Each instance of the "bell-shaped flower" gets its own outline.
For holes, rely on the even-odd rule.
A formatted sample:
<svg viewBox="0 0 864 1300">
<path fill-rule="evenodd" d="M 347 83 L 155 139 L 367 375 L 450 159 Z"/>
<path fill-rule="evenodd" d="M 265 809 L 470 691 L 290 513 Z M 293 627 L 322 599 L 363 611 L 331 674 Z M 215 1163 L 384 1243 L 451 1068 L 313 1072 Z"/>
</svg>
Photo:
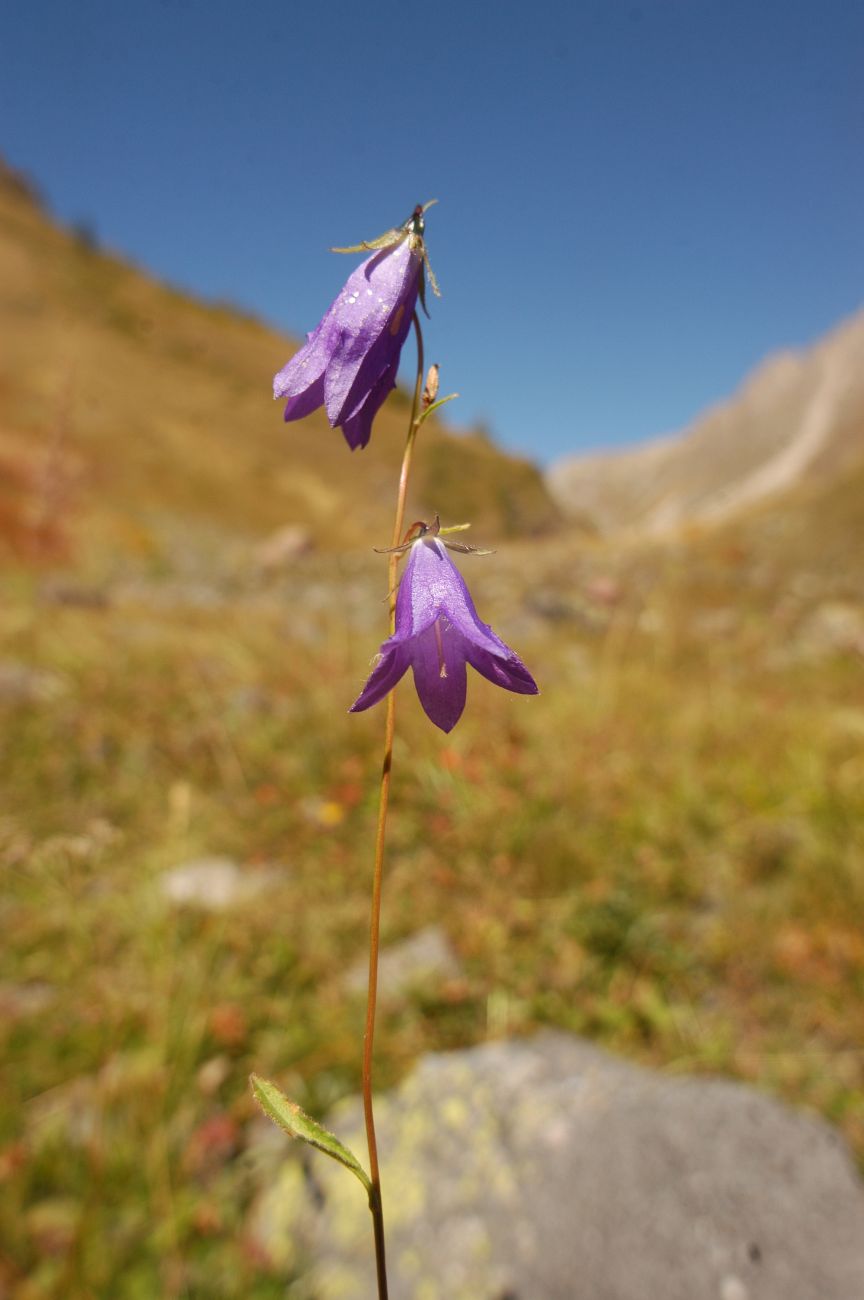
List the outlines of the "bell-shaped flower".
<svg viewBox="0 0 864 1300">
<path fill-rule="evenodd" d="M 447 733 L 455 726 L 465 707 L 468 663 L 491 682 L 519 694 L 538 694 L 538 688 L 532 676 L 516 654 L 479 618 L 463 578 L 451 560 L 442 540 L 426 531 L 412 544 L 397 594 L 395 633 L 382 645 L 378 661 L 351 711 L 362 711 L 384 698 L 411 666 L 420 703 L 431 721 Z"/>
<path fill-rule="evenodd" d="M 418 206 L 407 223 L 376 240 L 337 252 L 375 250 L 369 258 L 353 271 L 335 301 L 302 347 L 274 378 L 274 397 L 287 399 L 284 415 L 286 422 L 302 418 L 323 404 L 331 427 L 340 428 L 352 450 L 368 444 L 374 417 L 395 384 L 401 350 L 409 331 L 419 291 L 422 299 L 424 264 L 429 268 L 423 240 L 424 209 Z"/>
</svg>

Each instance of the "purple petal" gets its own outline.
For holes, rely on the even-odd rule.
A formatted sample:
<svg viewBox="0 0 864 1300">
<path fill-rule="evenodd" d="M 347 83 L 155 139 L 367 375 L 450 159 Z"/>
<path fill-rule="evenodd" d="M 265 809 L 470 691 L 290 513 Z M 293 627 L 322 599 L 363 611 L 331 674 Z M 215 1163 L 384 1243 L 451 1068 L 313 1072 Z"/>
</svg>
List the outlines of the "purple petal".
<svg viewBox="0 0 864 1300">
<path fill-rule="evenodd" d="M 382 647 L 382 659 L 353 707 L 354 712 L 380 700 L 399 681 L 410 661 L 420 702 L 430 720 L 446 732 L 452 730 L 464 710 L 467 686 L 466 661 L 495 685 L 519 694 L 538 694 L 537 682 L 516 654 L 479 619 L 467 588 L 440 540 L 429 535 L 412 544 L 396 598 L 396 632 Z"/>
<path fill-rule="evenodd" d="M 445 732 L 450 732 L 463 713 L 466 699 L 467 681 L 464 655 L 459 637 L 438 623 L 411 640 L 410 649 L 416 690 L 422 706 L 430 720 Z"/>
<path fill-rule="evenodd" d="M 428 543 L 428 549 L 437 551 L 444 563 L 436 584 L 436 597 L 439 607 L 453 625 L 469 643 L 496 656 L 507 658 L 513 656 L 513 652 L 494 632 L 491 627 L 479 618 L 473 600 L 461 574 L 452 561 L 442 542 L 435 540 Z M 424 566 L 424 575 L 432 568 L 427 560 Z"/>
<path fill-rule="evenodd" d="M 309 334 L 306 342 L 273 379 L 274 398 L 293 398 L 303 394 L 323 376 L 334 347 L 338 345 L 340 335 L 331 318 L 332 306 L 316 328 Z"/>
<path fill-rule="evenodd" d="M 370 439 L 373 419 L 388 395 L 396 385 L 396 375 L 398 368 L 398 356 L 379 379 L 357 411 L 341 425 L 343 434 L 352 450 L 366 446 Z"/>
<path fill-rule="evenodd" d="M 388 325 L 372 344 L 362 361 L 345 403 L 344 412 L 350 416 L 363 401 L 376 376 L 392 366 L 397 368 L 402 349 L 410 329 L 417 295 L 416 286 L 407 299 L 398 305 Z"/>
<path fill-rule="evenodd" d="M 333 322 L 339 333 L 327 364 L 325 382 L 325 403 L 331 426 L 336 427 L 353 414 L 382 373 L 397 359 L 408 330 L 418 290 L 422 261 L 406 239 L 396 247 L 378 252 L 353 272 L 331 309 Z"/>
<path fill-rule="evenodd" d="M 539 694 L 539 689 L 531 674 L 519 658 L 510 651 L 508 658 L 502 658 L 476 646 L 466 643 L 466 659 L 481 675 L 494 684 L 519 694 Z"/>
<path fill-rule="evenodd" d="M 432 625 L 441 611 L 440 584 L 442 580 L 446 581 L 446 566 L 441 565 L 439 549 L 434 543 L 425 540 L 416 542 L 412 545 L 400 582 L 396 602 L 396 632 L 399 637 L 408 638 L 419 634 Z"/>
<path fill-rule="evenodd" d="M 442 613 L 446 614 L 449 622 L 470 642 L 492 653 L 507 657 L 513 652 L 478 616 L 472 598 L 462 577 L 441 541 L 429 536 L 413 545 L 402 579 L 397 597 L 397 630 L 403 635 L 415 635 L 427 627 Z"/>
<path fill-rule="evenodd" d="M 323 373 L 307 389 L 292 397 L 287 402 L 284 413 L 284 420 L 287 422 L 303 418 L 322 405 L 324 398 L 324 377 Z"/>
<path fill-rule="evenodd" d="M 399 681 L 407 669 L 409 661 L 409 655 L 406 647 L 399 643 L 397 638 L 392 638 L 381 647 L 381 656 L 357 699 L 348 710 L 354 712 L 362 711 L 379 702 Z"/>
<path fill-rule="evenodd" d="M 405 636 L 415 636 L 431 626 L 437 617 L 459 600 L 459 583 L 461 579 L 443 546 L 433 538 L 426 537 L 412 545 L 396 597 L 396 629 Z"/>
</svg>

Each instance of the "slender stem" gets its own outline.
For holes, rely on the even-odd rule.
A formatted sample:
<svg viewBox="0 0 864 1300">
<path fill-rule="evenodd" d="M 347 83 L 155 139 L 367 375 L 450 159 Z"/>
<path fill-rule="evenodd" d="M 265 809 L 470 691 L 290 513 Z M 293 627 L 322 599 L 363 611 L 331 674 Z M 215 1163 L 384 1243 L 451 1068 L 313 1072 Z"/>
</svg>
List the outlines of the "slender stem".
<svg viewBox="0 0 864 1300">
<path fill-rule="evenodd" d="M 386 704 L 385 739 L 375 845 L 370 932 L 369 974 L 362 1071 L 362 1092 L 372 1188 L 370 1206 L 373 1222 L 379 1300 L 388 1300 L 382 1196 L 372 1102 L 372 1070 L 377 991 L 382 883 L 395 723 L 395 692 L 390 691 Z M 424 368 L 424 348 L 419 320 L 415 311 L 413 318 L 418 354 L 416 379 L 409 427 L 399 481 L 392 545 L 397 546 L 401 539 L 413 449 L 419 425 L 420 399 Z M 395 629 L 395 595 L 398 555 L 390 554 L 388 568 L 391 636 Z"/>
<path fill-rule="evenodd" d="M 409 428 L 402 462 L 391 546 L 398 546 L 401 540 L 404 521 L 408 482 L 412 460 L 414 444 L 419 427 L 420 403 L 424 372 L 424 351 L 422 333 L 418 316 L 415 310 L 412 318 L 417 342 L 417 368 Z M 391 619 L 391 635 L 395 627 L 395 581 L 398 556 L 391 553 L 389 564 Z"/>
</svg>

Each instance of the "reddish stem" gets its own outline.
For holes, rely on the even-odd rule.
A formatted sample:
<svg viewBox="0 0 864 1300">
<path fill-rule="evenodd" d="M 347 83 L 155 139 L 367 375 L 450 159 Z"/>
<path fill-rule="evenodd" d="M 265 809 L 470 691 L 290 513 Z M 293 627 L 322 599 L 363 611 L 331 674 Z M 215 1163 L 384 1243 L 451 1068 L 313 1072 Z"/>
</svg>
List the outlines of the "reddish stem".
<svg viewBox="0 0 864 1300">
<path fill-rule="evenodd" d="M 390 691 L 386 704 L 385 739 L 375 845 L 370 932 L 369 974 L 362 1071 L 362 1092 L 372 1188 L 369 1200 L 373 1223 L 379 1300 L 388 1300 L 382 1196 L 372 1102 L 372 1070 L 377 991 L 382 883 L 395 725 L 395 691 Z M 392 542 L 394 548 L 401 540 L 414 444 L 419 426 L 421 386 L 423 382 L 424 360 L 423 338 L 416 311 L 413 318 L 418 354 L 416 380 L 409 427 L 400 475 Z M 394 634 L 398 555 L 392 552 L 388 558 L 388 590 L 390 594 L 390 634 Z"/>
</svg>

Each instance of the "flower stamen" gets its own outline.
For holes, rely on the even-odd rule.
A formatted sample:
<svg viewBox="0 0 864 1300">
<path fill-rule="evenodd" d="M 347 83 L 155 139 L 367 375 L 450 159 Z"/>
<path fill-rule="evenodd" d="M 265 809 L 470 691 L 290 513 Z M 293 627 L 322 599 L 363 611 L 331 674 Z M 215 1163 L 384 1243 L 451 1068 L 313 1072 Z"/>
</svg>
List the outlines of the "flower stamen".
<svg viewBox="0 0 864 1300">
<path fill-rule="evenodd" d="M 434 625 L 436 645 L 438 653 L 439 673 L 439 677 L 443 679 L 447 677 L 447 671 L 445 662 L 441 626 L 441 620 L 439 616 Z"/>
</svg>

